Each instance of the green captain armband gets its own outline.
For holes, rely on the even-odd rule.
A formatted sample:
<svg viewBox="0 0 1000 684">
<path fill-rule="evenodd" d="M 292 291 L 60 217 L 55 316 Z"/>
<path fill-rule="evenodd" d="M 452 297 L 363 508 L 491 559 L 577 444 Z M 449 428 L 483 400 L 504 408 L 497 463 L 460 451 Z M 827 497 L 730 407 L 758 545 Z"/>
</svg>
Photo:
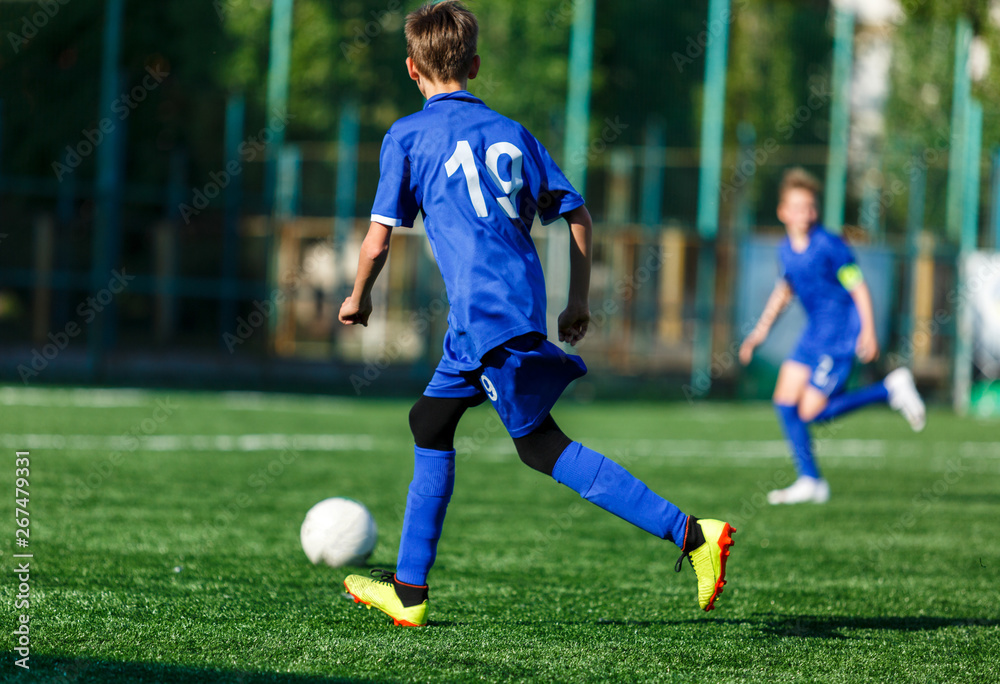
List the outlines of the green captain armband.
<svg viewBox="0 0 1000 684">
<path fill-rule="evenodd" d="M 837 272 L 837 277 L 839 281 L 846 290 L 851 291 L 856 287 L 863 282 L 864 278 L 860 268 L 856 263 L 850 263 L 841 267 Z"/>
</svg>

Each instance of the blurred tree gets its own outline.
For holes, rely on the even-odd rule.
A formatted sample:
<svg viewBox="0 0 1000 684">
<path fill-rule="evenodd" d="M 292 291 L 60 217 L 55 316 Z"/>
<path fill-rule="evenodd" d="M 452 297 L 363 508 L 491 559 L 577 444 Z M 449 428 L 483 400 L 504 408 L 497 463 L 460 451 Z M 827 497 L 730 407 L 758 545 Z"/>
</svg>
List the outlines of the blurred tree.
<svg viewBox="0 0 1000 684">
<path fill-rule="evenodd" d="M 750 187 L 749 199 L 757 208 L 757 222 L 773 225 L 776 186 L 786 163 L 809 164 L 813 159 L 788 159 L 787 153 L 797 145 L 825 145 L 828 139 L 831 90 L 830 67 L 832 44 L 832 25 L 828 26 L 829 6 L 826 2 L 795 2 L 756 0 L 734 0 L 732 33 L 727 90 L 726 143 L 736 144 L 736 128 L 743 120 L 753 126 L 756 137 L 750 160 L 737 162 L 723 170 L 723 197 L 729 201 L 738 192 Z"/>
<path fill-rule="evenodd" d="M 129 182 L 164 183 L 172 151 L 185 150 L 193 185 L 221 166 L 224 106 L 228 94 L 242 91 L 248 99 L 247 133 L 263 127 L 271 10 L 268 0 L 173 0 L 168 3 L 127 2 L 122 55 L 123 95 L 140 85 L 148 67 L 169 70 L 169 76 L 126 116 Z M 342 104 L 349 97 L 362 104 L 361 143 L 371 150 L 394 120 L 421 108 L 422 98 L 404 71 L 403 19 L 416 2 L 397 0 L 295 0 L 294 12 L 288 141 L 333 141 Z M 0 92 L 4 96 L 2 173 L 55 178 L 52 165 L 99 124 L 97 99 L 104 10 L 102 0 L 83 0 L 63 5 L 43 26 L 31 28 L 32 3 L 0 3 Z M 682 4 L 648 0 L 620 3 L 597 0 L 591 136 L 606 136 L 607 121 L 616 122 L 613 144 L 641 145 L 648 120 L 654 115 L 664 122 L 667 146 L 696 147 L 700 128 L 700 93 L 704 70 L 704 46 L 714 32 L 706 23 L 707 0 Z M 735 129 L 740 120 L 753 123 L 759 143 L 820 145 L 826 142 L 828 107 L 812 108 L 817 91 L 823 98 L 830 53 L 829 3 L 823 0 L 732 0 L 726 131 L 726 145 L 735 145 Z M 574 0 L 472 0 L 469 4 L 479 17 L 482 72 L 469 88 L 498 111 L 524 123 L 560 158 L 566 90 L 566 61 Z M 997 62 L 999 45 L 995 0 L 924 0 L 901 3 L 907 18 L 897 28 L 892 87 L 887 117 L 891 151 L 935 144 L 933 136 L 949 126 L 953 25 L 960 11 L 968 14 Z M 994 67 L 974 87 L 974 93 L 986 103 L 1000 102 L 1000 70 Z M 697 178 L 685 173 L 668 179 L 668 189 L 681 204 L 692 197 Z M 768 199 L 780 168 L 769 159 L 759 168 L 758 197 Z M 1000 137 L 1000 117 L 995 107 L 987 107 L 984 141 L 993 145 Z M 73 172 L 83 179 L 93 178 L 93 154 Z"/>
<path fill-rule="evenodd" d="M 951 130 L 951 116 L 955 47 L 955 27 L 958 17 L 964 15 L 972 20 L 974 32 L 994 62 L 1000 55 L 1000 27 L 997 23 L 1000 7 L 995 1 L 985 2 L 973 0 L 928 0 L 920 3 L 904 3 L 905 17 L 896 28 L 891 93 L 887 115 L 887 124 L 890 156 L 887 161 L 885 187 L 889 188 L 889 199 L 884 199 L 890 226 L 900 231 L 906 222 L 906 202 L 898 199 L 904 193 L 892 191 L 892 183 L 907 185 L 916 169 L 927 169 L 927 202 L 925 221 L 930 229 L 941 230 L 945 221 L 945 189 Z M 985 103 L 983 143 L 986 150 L 1000 143 L 1000 111 L 990 103 L 1000 102 L 1000 72 L 994 66 L 973 83 L 973 95 Z"/>
<path fill-rule="evenodd" d="M 101 32 L 94 28 L 101 26 L 103 11 L 99 3 L 72 3 L 59 7 L 59 11 L 42 26 L 34 20 L 35 5 L 24 3 L 0 3 L 0 94 L 3 98 L 3 157 L 0 167 L 4 174 L 34 175 L 54 178 L 51 164 L 62 157 L 64 145 L 79 142 L 84 126 L 93 127 L 97 120 Z"/>
</svg>

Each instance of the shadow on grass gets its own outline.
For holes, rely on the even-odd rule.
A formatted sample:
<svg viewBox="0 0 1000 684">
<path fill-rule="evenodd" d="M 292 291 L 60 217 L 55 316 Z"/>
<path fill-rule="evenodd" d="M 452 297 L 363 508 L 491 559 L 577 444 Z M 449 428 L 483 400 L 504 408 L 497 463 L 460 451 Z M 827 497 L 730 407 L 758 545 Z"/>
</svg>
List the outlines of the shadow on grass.
<svg viewBox="0 0 1000 684">
<path fill-rule="evenodd" d="M 109 682 L 207 684 L 211 683 L 240 684 L 289 684 L 372 683 L 377 680 L 336 677 L 327 677 L 277 673 L 204 668 L 156 663 L 111 661 L 96 658 L 65 656 L 40 656 L 32 655 L 29 662 L 30 670 L 22 670 L 13 666 L 13 656 L 8 662 L 11 670 L 18 670 L 17 682 L 28 682 L 74 684 L 104 683 Z"/>
<path fill-rule="evenodd" d="M 553 620 L 513 621 L 507 624 L 520 627 L 544 625 L 591 625 L 597 627 L 637 627 L 642 628 L 698 625 L 757 626 L 763 633 L 775 636 L 790 636 L 835 639 L 852 639 L 851 630 L 876 630 L 905 632 L 926 631 L 952 627 L 1000 627 L 1000 620 L 980 618 L 906 617 L 852 617 L 758 614 L 743 618 L 703 617 L 678 619 L 644 620 L 600 618 L 590 620 Z M 446 627 L 471 627 L 473 623 L 466 621 L 430 621 L 429 626 Z"/>
<path fill-rule="evenodd" d="M 778 636 L 790 636 L 832 639 L 843 639 L 852 638 L 851 634 L 843 632 L 853 630 L 875 630 L 904 632 L 927 631 L 950 627 L 964 627 L 968 626 L 991 627 L 1000 626 L 999 619 L 923 617 L 839 617 L 802 615 L 788 616 L 769 616 L 760 616 L 761 624 L 765 632 Z"/>
<path fill-rule="evenodd" d="M 709 617 L 700 617 L 696 618 L 651 620 L 600 618 L 575 620 L 569 619 L 491 621 L 495 625 L 502 625 L 520 628 L 524 627 L 544 625 L 605 626 L 646 627 L 666 627 L 699 624 L 727 624 L 740 625 L 747 624 L 747 619 L 734 618 L 728 619 Z M 462 621 L 429 621 L 428 626 L 433 627 L 478 627 L 477 623 L 470 621 Z"/>
</svg>

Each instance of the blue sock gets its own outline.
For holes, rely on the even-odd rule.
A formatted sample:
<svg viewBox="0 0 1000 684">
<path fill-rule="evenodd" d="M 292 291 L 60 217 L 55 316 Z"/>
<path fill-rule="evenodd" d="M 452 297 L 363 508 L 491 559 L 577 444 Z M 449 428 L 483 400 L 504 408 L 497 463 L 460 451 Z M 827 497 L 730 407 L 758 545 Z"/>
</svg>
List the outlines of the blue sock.
<svg viewBox="0 0 1000 684">
<path fill-rule="evenodd" d="M 884 403 L 888 401 L 888 391 L 883 383 L 879 382 L 860 389 L 831 397 L 826 407 L 812 422 L 819 422 L 826 421 L 872 403 Z"/>
<path fill-rule="evenodd" d="M 812 452 L 811 438 L 808 427 L 799 416 L 797 406 L 774 405 L 784 432 L 790 447 L 798 474 L 815 478 L 821 477 Z"/>
<path fill-rule="evenodd" d="M 425 585 L 428 572 L 433 565 L 447 507 L 454 488 L 455 464 L 456 451 L 441 451 L 415 447 L 414 476 L 409 487 L 397 562 L 396 577 L 399 581 L 418 586 Z"/>
<path fill-rule="evenodd" d="M 683 545 L 687 516 L 671 503 L 655 493 L 616 462 L 574 441 L 562 452 L 553 469 L 552 478 L 579 493 L 583 498 L 650 533 L 672 541 L 679 546 Z"/>
</svg>

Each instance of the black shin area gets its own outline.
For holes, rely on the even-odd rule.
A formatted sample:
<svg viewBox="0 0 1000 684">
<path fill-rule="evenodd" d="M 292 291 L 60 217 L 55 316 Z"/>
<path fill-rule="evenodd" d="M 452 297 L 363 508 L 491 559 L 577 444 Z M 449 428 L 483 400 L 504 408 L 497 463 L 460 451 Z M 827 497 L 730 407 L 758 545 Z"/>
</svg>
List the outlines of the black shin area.
<svg viewBox="0 0 1000 684">
<path fill-rule="evenodd" d="M 556 462 L 562 453 L 572 442 L 560 429 L 549 414 L 536 429 L 527 435 L 513 440 L 519 456 L 526 465 L 547 475 L 551 475 Z"/>
<path fill-rule="evenodd" d="M 454 436 L 459 421 L 467 408 L 474 404 L 469 398 L 446 398 L 421 396 L 409 412 L 409 425 L 417 447 L 442 451 L 450 451 L 454 449 Z"/>
</svg>

